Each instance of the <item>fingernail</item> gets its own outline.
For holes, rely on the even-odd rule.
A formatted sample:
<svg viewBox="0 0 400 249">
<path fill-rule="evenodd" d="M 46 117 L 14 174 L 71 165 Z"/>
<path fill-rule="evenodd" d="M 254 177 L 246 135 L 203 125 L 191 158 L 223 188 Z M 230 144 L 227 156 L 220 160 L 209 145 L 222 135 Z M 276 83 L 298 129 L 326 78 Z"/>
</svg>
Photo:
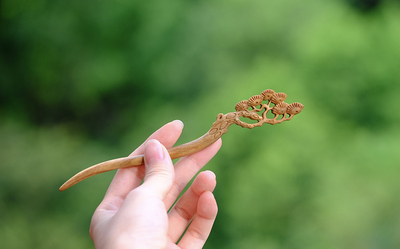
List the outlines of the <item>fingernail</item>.
<svg viewBox="0 0 400 249">
<path fill-rule="evenodd" d="M 145 148 L 145 161 L 147 165 L 150 165 L 157 162 L 164 160 L 164 154 L 163 149 L 161 144 L 158 140 L 152 139 L 148 141 Z"/>
<path fill-rule="evenodd" d="M 184 127 L 184 123 L 180 120 L 174 120 L 180 122 L 182 126 L 182 129 Z"/>
<path fill-rule="evenodd" d="M 215 173 L 209 170 L 206 170 L 207 173 L 212 175 L 215 180 L 216 178 L 216 177 Z"/>
</svg>

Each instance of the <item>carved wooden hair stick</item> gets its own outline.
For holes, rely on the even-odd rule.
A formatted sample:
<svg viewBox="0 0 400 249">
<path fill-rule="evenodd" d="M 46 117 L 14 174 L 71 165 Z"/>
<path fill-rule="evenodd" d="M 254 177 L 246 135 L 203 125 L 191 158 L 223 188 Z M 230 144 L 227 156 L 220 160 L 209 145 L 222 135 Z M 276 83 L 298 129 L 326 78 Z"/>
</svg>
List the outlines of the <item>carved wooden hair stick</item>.
<svg viewBox="0 0 400 249">
<path fill-rule="evenodd" d="M 174 159 L 193 154 L 211 145 L 227 132 L 230 125 L 236 124 L 242 127 L 251 129 L 255 127 L 262 126 L 265 122 L 272 125 L 281 123 L 285 121 L 291 120 L 293 116 L 301 112 L 304 106 L 300 103 L 296 102 L 289 105 L 284 102 L 287 96 L 284 92 L 277 93 L 271 89 L 267 89 L 259 95 L 252 96 L 250 99 L 241 101 L 235 105 L 236 112 L 224 114 L 218 114 L 217 119 L 206 134 L 199 138 L 185 144 L 168 149 L 171 158 Z M 76 174 L 63 184 L 59 189 L 61 192 L 65 190 L 79 182 L 89 177 L 105 172 L 121 168 L 144 165 L 144 155 L 120 158 L 107 161 L 94 165 Z M 240 117 L 247 118 L 258 122 L 252 123 L 247 123 L 241 120 Z M 267 114 L 270 110 L 275 117 L 268 119 Z M 268 100 L 267 104 L 261 103 Z"/>
</svg>

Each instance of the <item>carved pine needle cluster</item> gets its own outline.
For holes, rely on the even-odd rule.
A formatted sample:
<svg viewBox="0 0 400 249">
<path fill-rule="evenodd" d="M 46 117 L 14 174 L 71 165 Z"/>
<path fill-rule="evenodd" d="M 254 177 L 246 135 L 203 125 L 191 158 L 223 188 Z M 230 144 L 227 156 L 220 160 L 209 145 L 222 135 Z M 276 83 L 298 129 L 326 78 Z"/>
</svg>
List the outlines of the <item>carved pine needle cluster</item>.
<svg viewBox="0 0 400 249">
<path fill-rule="evenodd" d="M 287 95 L 282 92 L 277 92 L 268 88 L 259 95 L 255 95 L 247 100 L 243 100 L 236 104 L 235 108 L 236 112 L 235 123 L 243 127 L 249 128 L 253 128 L 261 125 L 267 123 L 274 125 L 286 121 L 291 120 L 294 115 L 299 114 L 302 110 L 304 106 L 300 103 L 296 102 L 291 104 L 285 102 Z M 241 121 L 240 117 L 248 118 L 252 120 L 259 121 L 252 124 Z M 266 114 L 270 111 L 275 116 L 272 118 L 268 118 Z M 267 101 L 267 103 L 263 103 L 263 101 Z"/>
</svg>

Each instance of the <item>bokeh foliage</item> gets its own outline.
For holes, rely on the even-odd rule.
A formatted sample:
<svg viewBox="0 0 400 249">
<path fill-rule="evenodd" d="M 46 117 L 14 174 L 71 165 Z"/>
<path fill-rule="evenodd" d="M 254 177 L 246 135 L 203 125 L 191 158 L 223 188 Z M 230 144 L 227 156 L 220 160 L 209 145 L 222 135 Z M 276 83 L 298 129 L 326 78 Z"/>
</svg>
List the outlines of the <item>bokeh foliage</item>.
<svg viewBox="0 0 400 249">
<path fill-rule="evenodd" d="M 74 173 L 97 162 L 127 155 L 158 127 L 174 119 L 181 119 L 185 124 L 184 132 L 178 143 L 187 142 L 205 133 L 220 112 L 233 112 L 235 103 L 269 88 L 287 93 L 289 103 L 299 101 L 305 105 L 303 112 L 288 123 L 250 130 L 234 127 L 223 137 L 223 146 L 217 156 L 205 167 L 217 173 L 218 186 L 215 193 L 219 206 L 219 215 L 206 248 L 396 248 L 400 246 L 400 187 L 398 183 L 400 155 L 399 105 L 400 83 L 400 5 L 398 1 L 333 0 L 329 1 L 260 0 L 208 1 L 90 1 L 2 0 L 1 4 L 0 35 L 0 242 L 6 248 L 91 248 L 88 230 L 91 215 L 101 199 L 112 177 L 112 172 L 91 178 L 62 193 L 57 192 L 60 184 Z"/>
</svg>

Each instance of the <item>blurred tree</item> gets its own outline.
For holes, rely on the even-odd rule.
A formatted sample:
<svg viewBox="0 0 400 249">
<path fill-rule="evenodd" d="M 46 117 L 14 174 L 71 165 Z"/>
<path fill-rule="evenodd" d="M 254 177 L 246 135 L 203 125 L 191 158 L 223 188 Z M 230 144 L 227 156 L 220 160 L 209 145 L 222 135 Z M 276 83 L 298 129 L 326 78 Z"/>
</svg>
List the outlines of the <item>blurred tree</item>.
<svg viewBox="0 0 400 249">
<path fill-rule="evenodd" d="M 192 99 L 201 92 L 198 69 L 192 65 L 188 64 L 188 76 L 177 82 L 171 82 L 153 74 L 153 68 L 162 55 L 171 50 L 171 39 L 179 39 L 175 25 L 183 13 L 176 12 L 182 7 L 182 3 L 166 4 L 161 1 L 145 4 L 134 2 L 98 2 L 94 4 L 78 1 L 38 1 L 22 6 L 12 1 L 3 1 L 2 7 L 1 50 L 3 55 L 0 60 L 2 80 L 0 95 L 0 104 L 3 111 L 20 115 L 36 125 L 50 125 L 68 122 L 83 130 L 83 132 L 102 139 L 110 139 L 121 135 L 133 123 L 127 122 L 126 115 L 138 106 L 145 104 L 154 96 L 162 102 L 178 94 L 184 100 Z M 177 87 L 155 87 L 169 84 Z M 158 19 L 152 19 L 152 15 L 158 15 Z"/>
</svg>

